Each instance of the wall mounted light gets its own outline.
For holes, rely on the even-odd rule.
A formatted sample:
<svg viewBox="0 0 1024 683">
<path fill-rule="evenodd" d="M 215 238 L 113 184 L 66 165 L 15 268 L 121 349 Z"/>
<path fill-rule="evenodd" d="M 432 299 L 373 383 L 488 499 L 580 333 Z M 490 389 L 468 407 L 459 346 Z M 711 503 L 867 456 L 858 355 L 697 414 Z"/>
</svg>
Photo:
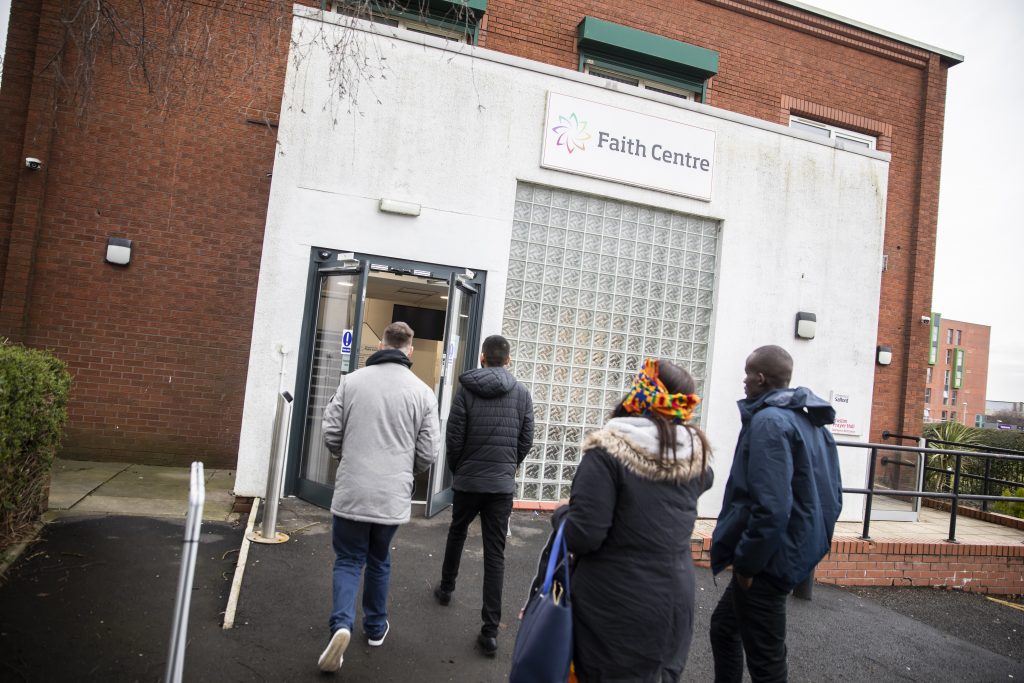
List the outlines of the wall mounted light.
<svg viewBox="0 0 1024 683">
<path fill-rule="evenodd" d="M 110 237 L 107 241 L 105 260 L 108 263 L 125 266 L 129 264 L 131 258 L 132 248 L 132 240 L 114 237 Z"/>
<path fill-rule="evenodd" d="M 816 332 L 816 314 L 807 312 L 797 312 L 796 317 L 795 336 L 804 339 L 814 339 Z"/>
<path fill-rule="evenodd" d="M 879 345 L 877 348 L 877 361 L 879 365 L 886 366 L 890 365 L 892 361 L 892 350 L 890 345 Z"/>
<path fill-rule="evenodd" d="M 421 205 L 417 204 L 382 198 L 379 203 L 379 210 L 382 212 L 413 216 L 419 216 L 421 212 Z"/>
</svg>

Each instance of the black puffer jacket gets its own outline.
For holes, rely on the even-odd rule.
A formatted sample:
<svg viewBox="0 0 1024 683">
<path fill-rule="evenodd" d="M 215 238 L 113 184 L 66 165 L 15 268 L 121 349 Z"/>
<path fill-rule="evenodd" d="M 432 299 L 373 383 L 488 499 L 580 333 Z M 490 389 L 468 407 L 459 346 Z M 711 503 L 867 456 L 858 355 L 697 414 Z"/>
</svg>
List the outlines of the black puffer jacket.
<svg viewBox="0 0 1024 683">
<path fill-rule="evenodd" d="M 534 420 L 532 399 L 528 391 L 503 367 L 483 367 L 463 373 L 459 378 L 461 386 L 453 400 L 446 431 L 446 460 L 454 475 L 453 488 L 459 491 L 478 493 L 515 493 L 515 469 L 525 458 L 533 443 Z"/>
</svg>

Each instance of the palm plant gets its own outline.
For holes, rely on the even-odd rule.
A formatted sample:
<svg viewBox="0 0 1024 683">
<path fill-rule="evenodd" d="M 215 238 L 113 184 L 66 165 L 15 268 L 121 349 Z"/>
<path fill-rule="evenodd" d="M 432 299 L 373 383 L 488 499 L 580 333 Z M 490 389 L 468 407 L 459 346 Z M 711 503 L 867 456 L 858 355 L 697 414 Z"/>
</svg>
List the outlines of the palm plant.
<svg viewBox="0 0 1024 683">
<path fill-rule="evenodd" d="M 928 443 L 930 448 L 945 450 L 971 450 L 984 447 L 977 437 L 978 433 L 977 429 L 958 422 L 942 422 L 924 425 L 924 437 L 930 441 L 939 441 L 951 443 Z M 943 454 L 929 454 L 926 458 L 927 466 L 942 470 L 942 472 L 929 472 L 926 478 L 926 489 L 938 492 L 952 491 L 953 478 L 956 456 Z"/>
</svg>

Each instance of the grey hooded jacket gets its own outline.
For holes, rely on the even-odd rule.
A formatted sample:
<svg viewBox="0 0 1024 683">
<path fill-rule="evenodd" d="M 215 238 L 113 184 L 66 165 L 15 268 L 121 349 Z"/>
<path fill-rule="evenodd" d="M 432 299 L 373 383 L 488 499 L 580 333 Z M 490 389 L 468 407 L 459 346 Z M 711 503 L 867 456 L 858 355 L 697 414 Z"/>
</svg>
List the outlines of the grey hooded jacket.
<svg viewBox="0 0 1024 683">
<path fill-rule="evenodd" d="M 387 349 L 373 354 L 363 368 L 342 377 L 337 391 L 325 410 L 322 425 L 326 446 L 335 457 L 340 458 L 331 508 L 333 514 L 350 520 L 390 525 L 409 522 L 414 475 L 427 470 L 436 460 L 440 444 L 437 401 L 434 392 L 409 370 L 411 362 L 401 351 Z"/>
</svg>

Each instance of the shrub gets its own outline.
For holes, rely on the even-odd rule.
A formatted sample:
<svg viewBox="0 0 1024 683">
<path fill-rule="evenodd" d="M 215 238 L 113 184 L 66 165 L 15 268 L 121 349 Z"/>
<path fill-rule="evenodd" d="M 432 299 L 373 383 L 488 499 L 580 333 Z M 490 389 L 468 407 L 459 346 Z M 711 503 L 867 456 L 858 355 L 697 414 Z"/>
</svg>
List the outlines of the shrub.
<svg viewBox="0 0 1024 683">
<path fill-rule="evenodd" d="M 49 353 L 7 343 L 0 338 L 0 549 L 17 542 L 30 530 L 45 508 L 50 469 L 60 443 L 67 416 L 67 402 L 71 379 L 64 363 Z"/>
<path fill-rule="evenodd" d="M 952 422 L 924 425 L 924 434 L 927 438 L 953 442 L 957 445 L 929 443 L 930 447 L 943 450 L 984 451 L 990 448 L 1021 450 L 1024 446 L 1024 432 L 979 429 Z M 1018 482 L 1024 484 L 1024 461 L 964 456 L 960 467 L 963 474 L 970 474 L 979 477 L 986 475 L 994 480 L 985 491 L 983 480 L 961 476 L 959 491 L 966 494 L 1013 495 L 1004 491 L 1000 493 L 1001 488 L 1010 484 L 1009 491 L 1016 487 L 1012 485 Z M 940 468 L 943 472 L 927 472 L 925 491 L 952 491 L 954 465 L 956 456 L 941 454 L 930 454 L 927 459 L 929 467 Z M 982 505 L 976 501 L 964 501 L 960 503 L 977 507 Z M 1021 505 L 1013 503 L 1006 503 L 1002 505 Z"/>
<path fill-rule="evenodd" d="M 1018 502 L 1000 501 L 992 504 L 992 510 L 995 512 L 1012 516 L 1019 518 L 1024 518 L 1024 503 Z M 1014 490 L 1008 489 L 1003 490 L 1002 495 L 1008 497 L 1019 497 L 1024 498 L 1024 487 L 1019 487 Z"/>
</svg>

